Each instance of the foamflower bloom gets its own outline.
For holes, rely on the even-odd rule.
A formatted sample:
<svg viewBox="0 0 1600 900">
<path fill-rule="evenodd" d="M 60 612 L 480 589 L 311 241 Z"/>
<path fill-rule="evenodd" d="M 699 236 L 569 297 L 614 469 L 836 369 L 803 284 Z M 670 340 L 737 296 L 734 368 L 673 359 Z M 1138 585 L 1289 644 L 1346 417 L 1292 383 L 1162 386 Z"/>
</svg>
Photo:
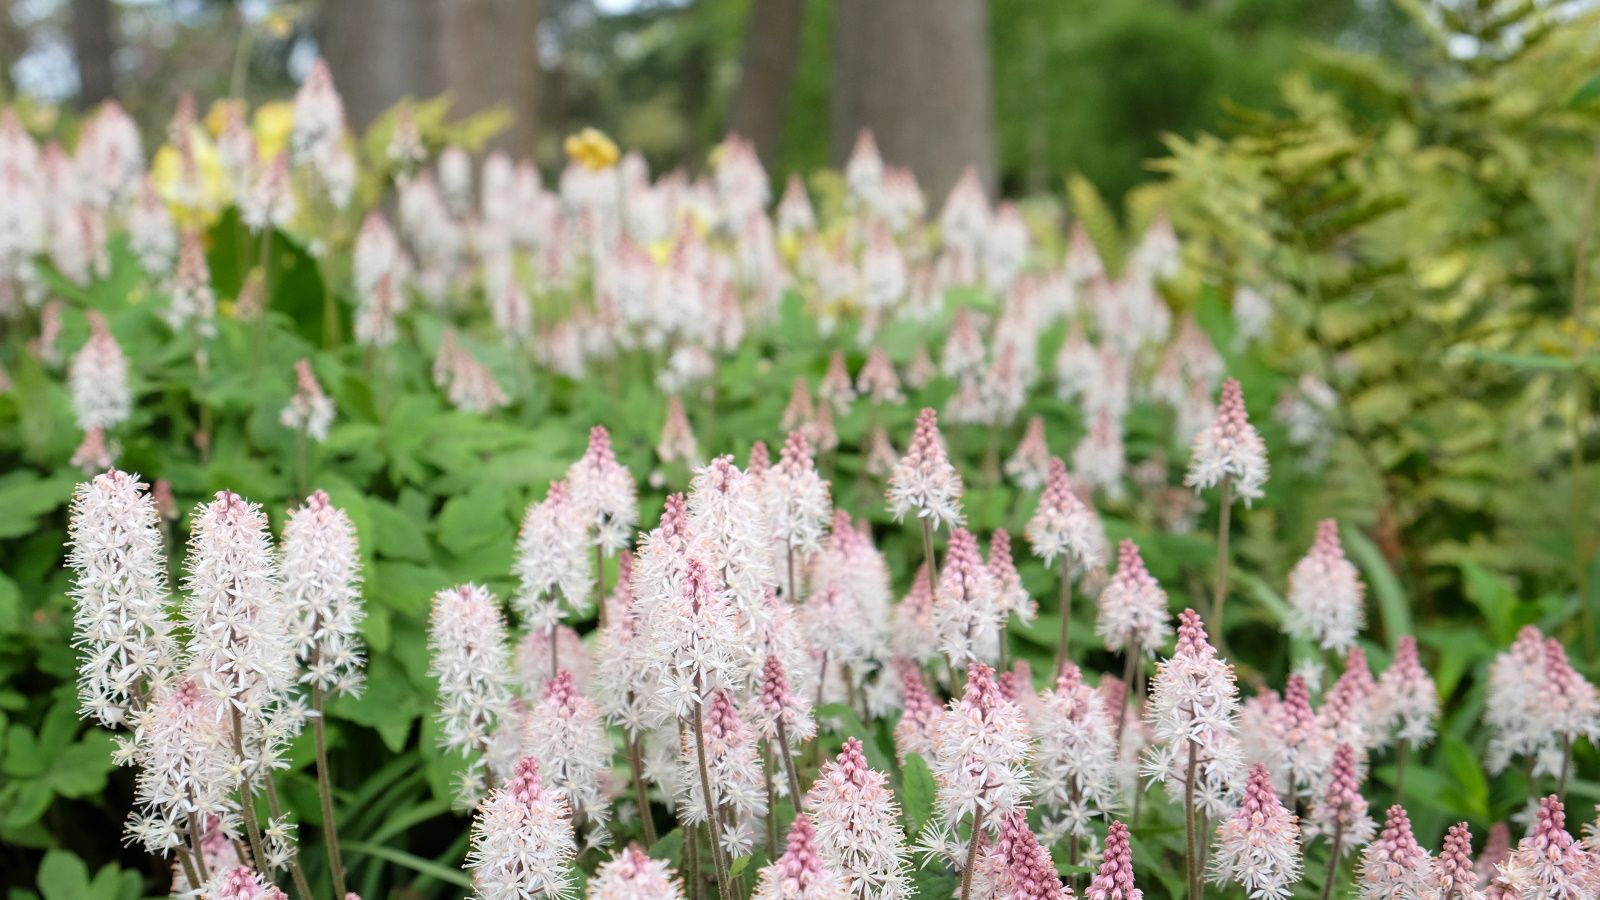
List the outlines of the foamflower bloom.
<svg viewBox="0 0 1600 900">
<path fill-rule="evenodd" d="M 1566 830 L 1564 806 L 1556 795 L 1550 795 L 1540 801 L 1534 826 L 1498 868 L 1498 874 L 1489 887 L 1489 896 L 1506 896 L 1523 900 L 1587 900 L 1600 895 L 1600 863 Z"/>
<path fill-rule="evenodd" d="M 112 728 L 129 720 L 131 710 L 144 703 L 150 693 L 170 679 L 177 664 L 178 647 L 167 611 L 168 589 L 163 541 L 154 501 L 137 476 L 112 469 L 75 488 L 69 517 L 67 562 L 76 577 L 68 595 L 74 600 L 74 646 L 80 651 L 79 688 L 82 714 Z"/>
<path fill-rule="evenodd" d="M 637 845 L 630 845 L 601 865 L 588 885 L 587 900 L 684 900 L 683 887 L 665 861 L 653 859 Z"/>
<path fill-rule="evenodd" d="M 1252 900 L 1280 900 L 1289 896 L 1302 871 L 1298 821 L 1284 806 L 1273 789 L 1271 774 L 1265 766 L 1258 764 L 1251 769 L 1242 801 L 1238 809 L 1218 826 L 1216 844 L 1209 863 L 1211 880 L 1220 885 L 1232 882 L 1240 884 Z"/>
<path fill-rule="evenodd" d="M 1332 518 L 1319 522 L 1315 540 L 1309 552 L 1291 569 L 1287 599 L 1291 610 L 1286 630 L 1292 635 L 1312 640 L 1324 649 L 1342 653 L 1352 646 L 1365 621 L 1364 604 L 1365 587 L 1354 564 L 1347 559 L 1340 542 L 1337 523 Z"/>
<path fill-rule="evenodd" d="M 524 719 L 522 744 L 526 755 L 536 759 L 551 789 L 565 797 L 576 818 L 599 838 L 604 836 L 603 826 L 609 814 L 609 804 L 601 789 L 601 777 L 610 771 L 612 749 L 603 727 L 598 709 L 593 701 L 579 693 L 570 670 L 562 670 L 545 685 L 544 695 Z"/>
<path fill-rule="evenodd" d="M 810 790 L 807 803 L 816 831 L 816 842 L 823 859 L 845 877 L 850 895 L 858 900 L 900 900 L 914 893 L 898 806 L 886 775 L 869 767 L 859 738 L 849 737 L 837 757 L 825 765 Z"/>
<path fill-rule="evenodd" d="M 817 472 L 807 440 L 801 431 L 791 431 L 785 443 L 778 464 L 767 472 L 760 485 L 774 541 L 787 551 L 805 558 L 817 552 L 833 514 L 829 485 Z"/>
<path fill-rule="evenodd" d="M 79 427 L 84 430 L 113 428 L 127 419 L 131 413 L 132 397 L 128 381 L 128 366 L 127 361 L 104 316 L 96 310 L 88 313 L 90 338 L 72 359 L 69 370 L 68 381 L 74 411 Z"/>
<path fill-rule="evenodd" d="M 434 597 L 430 623 L 431 674 L 438 680 L 442 747 L 468 755 L 478 750 L 487 753 L 491 733 L 509 717 L 511 703 L 509 657 L 504 619 L 493 595 L 481 586 L 468 584 L 441 591 Z M 463 799 L 475 799 L 480 791 L 477 779 L 486 760 L 475 758 L 463 786 Z"/>
<path fill-rule="evenodd" d="M 594 541 L 609 554 L 627 547 L 639 517 L 635 482 L 627 468 L 619 463 L 612 447 L 609 433 L 603 426 L 594 426 L 590 432 L 588 446 L 584 455 L 568 469 L 566 481 L 572 504 L 593 529 Z"/>
<path fill-rule="evenodd" d="M 968 678 L 962 697 L 951 702 L 940 723 L 933 760 L 929 760 L 938 785 L 935 805 L 946 827 L 953 829 L 965 818 L 979 814 L 1000 818 L 1025 805 L 1033 786 L 1028 765 L 1032 748 L 1027 721 L 1020 708 L 1001 693 L 990 666 L 977 662 L 968 669 Z"/>
<path fill-rule="evenodd" d="M 280 421 L 285 427 L 303 434 L 309 438 L 318 442 L 326 440 L 335 415 L 334 404 L 321 387 L 307 359 L 300 359 L 295 363 L 296 389 L 289 402 L 280 413 Z"/>
<path fill-rule="evenodd" d="M 790 828 L 783 854 L 762 869 L 752 900 L 845 900 L 851 896 L 840 874 L 825 862 L 817 849 L 814 829 L 809 819 L 803 815 L 796 817 Z"/>
<path fill-rule="evenodd" d="M 1356 751 L 1348 742 L 1336 746 L 1323 795 L 1313 803 L 1307 822 L 1307 838 L 1325 837 L 1338 843 L 1338 852 L 1344 854 L 1365 844 L 1372 839 L 1376 826 L 1368 814 L 1368 803 L 1361 794 Z"/>
<path fill-rule="evenodd" d="M 474 900 L 529 900 L 537 897 L 571 897 L 574 882 L 571 864 L 577 852 L 568 805 L 560 794 L 545 788 L 539 776 L 537 763 L 530 757 L 517 761 L 514 775 L 504 787 L 494 790 L 479 808 L 474 819 L 466 868 L 472 873 Z"/>
<path fill-rule="evenodd" d="M 226 710 L 216 697 L 204 691 L 197 679 L 185 677 L 159 688 L 149 700 L 131 755 L 141 768 L 135 783 L 134 809 L 129 818 L 127 830 L 129 841 L 138 841 L 150 852 L 165 855 L 182 844 L 186 835 L 212 818 L 233 815 L 232 791 L 240 784 L 240 769 L 235 763 Z"/>
<path fill-rule="evenodd" d="M 1134 880 L 1129 832 L 1126 825 L 1118 820 L 1110 825 L 1098 870 L 1091 880 L 1083 895 L 1090 900 L 1143 900 L 1143 893 L 1136 885 Z"/>
<path fill-rule="evenodd" d="M 1248 419 L 1239 382 L 1229 377 L 1224 383 L 1214 422 L 1195 436 L 1189 468 L 1184 483 L 1198 490 L 1214 487 L 1226 480 L 1231 484 L 1235 496 L 1248 504 L 1262 496 L 1262 489 L 1268 477 L 1268 463 L 1265 443 Z"/>
<path fill-rule="evenodd" d="M 365 615 L 361 600 L 361 563 L 355 526 L 345 511 L 333 506 L 326 492 L 315 491 L 302 506 L 290 514 L 283 536 L 284 600 L 291 606 L 292 634 L 303 673 L 299 680 L 327 693 L 356 695 L 362 690 L 364 661 L 360 625 Z"/>
<path fill-rule="evenodd" d="M 1215 648 L 1210 644 L 1199 615 L 1190 609 L 1181 613 L 1177 644 L 1172 657 L 1158 664 L 1146 712 L 1156 742 L 1146 751 L 1144 769 L 1147 776 L 1163 782 L 1170 798 L 1183 798 L 1191 754 L 1195 760 L 1195 801 L 1212 816 L 1227 816 L 1244 785 L 1243 757 L 1237 736 L 1238 697 L 1233 666 L 1217 657 Z"/>
<path fill-rule="evenodd" d="M 1152 655 L 1165 644 L 1171 633 L 1169 621 L 1167 594 L 1147 569 L 1137 546 L 1132 540 L 1124 539 L 1118 546 L 1118 568 L 1097 599 L 1098 615 L 1096 630 L 1109 650 L 1144 656 Z"/>
<path fill-rule="evenodd" d="M 1443 846 L 1433 866 L 1422 896 L 1426 900 L 1483 900 L 1484 895 L 1479 886 L 1479 880 L 1474 868 L 1472 852 L 1472 836 L 1467 822 L 1460 822 L 1450 827 L 1445 836 Z"/>
<path fill-rule="evenodd" d="M 255 870 L 246 866 L 234 866 L 214 873 L 204 895 L 213 900 L 288 900 L 288 895 Z"/>
<path fill-rule="evenodd" d="M 1006 610 L 1001 607 L 1000 586 L 983 560 L 975 537 L 962 527 L 952 531 L 933 606 L 933 621 L 941 651 L 953 666 L 960 666 L 972 663 L 991 663 L 998 659 Z"/>
<path fill-rule="evenodd" d="M 550 630 L 562 617 L 561 602 L 579 616 L 591 608 L 594 576 L 587 516 L 573 501 L 565 482 L 558 481 L 551 484 L 545 499 L 530 505 L 524 515 L 517 541 L 517 555 L 513 570 L 522 585 L 513 602 L 529 628 Z"/>
<path fill-rule="evenodd" d="M 911 444 L 890 475 L 888 490 L 889 508 L 898 521 L 910 513 L 930 521 L 934 528 L 960 525 L 963 520 L 961 501 L 963 487 L 961 478 L 949 459 L 938 428 L 937 415 L 931 408 L 924 408 L 919 415 Z"/>
<path fill-rule="evenodd" d="M 1374 699 L 1377 746 L 1385 746 L 1392 740 L 1399 740 L 1414 749 L 1424 746 L 1433 739 L 1433 724 L 1439 714 L 1439 702 L 1434 681 L 1420 663 L 1415 637 L 1404 635 L 1398 639 L 1394 659 L 1379 680 Z"/>
<path fill-rule="evenodd" d="M 1378 836 L 1363 852 L 1358 879 L 1362 900 L 1387 900 L 1398 897 L 1421 897 L 1431 881 L 1433 862 L 1428 853 L 1415 839 L 1408 816 L 1403 807 L 1396 805 L 1389 807 L 1384 825 Z"/>
<path fill-rule="evenodd" d="M 1078 666 L 1068 661 L 1053 688 L 1040 695 L 1036 708 L 1029 717 L 1037 744 L 1033 761 L 1037 780 L 1036 796 L 1043 816 L 1043 833 L 1053 843 L 1068 835 L 1089 837 L 1092 817 L 1114 807 L 1117 800 L 1117 745 L 1114 726 L 1103 703 L 1094 690 L 1084 683 Z"/>
</svg>

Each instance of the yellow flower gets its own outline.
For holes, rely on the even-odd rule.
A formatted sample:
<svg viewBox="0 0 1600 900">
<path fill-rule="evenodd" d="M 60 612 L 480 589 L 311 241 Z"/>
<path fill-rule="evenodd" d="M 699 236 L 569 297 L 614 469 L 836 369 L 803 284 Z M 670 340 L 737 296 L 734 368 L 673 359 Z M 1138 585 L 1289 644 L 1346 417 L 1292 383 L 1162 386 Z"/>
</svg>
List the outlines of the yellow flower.
<svg viewBox="0 0 1600 900">
<path fill-rule="evenodd" d="M 294 16 L 288 11 L 278 11 L 269 15 L 263 20 L 262 25 L 264 32 L 271 37 L 281 39 L 286 37 L 292 32 L 294 24 Z"/>
<path fill-rule="evenodd" d="M 649 255 L 658 266 L 664 266 L 672 256 L 673 242 L 669 240 L 659 240 L 649 244 L 646 249 Z"/>
<path fill-rule="evenodd" d="M 620 158 L 620 152 L 616 144 L 605 134 L 591 127 L 586 127 L 576 134 L 568 136 L 564 144 L 564 149 L 570 159 L 593 171 L 603 170 L 615 165 Z"/>
<path fill-rule="evenodd" d="M 258 156 L 263 160 L 272 160 L 286 147 L 294 125 L 294 110 L 292 102 L 286 101 L 268 102 L 257 108 L 252 121 L 252 128 L 257 141 Z"/>
<path fill-rule="evenodd" d="M 220 137 L 226 129 L 230 115 L 236 110 L 242 114 L 244 107 L 244 101 L 236 99 L 218 99 L 212 103 L 204 119 L 205 129 L 214 137 Z"/>
<path fill-rule="evenodd" d="M 216 145 L 201 127 L 195 126 L 190 131 L 187 155 L 171 144 L 165 144 L 156 153 L 151 164 L 151 179 L 158 194 L 167 204 L 177 224 L 186 229 L 207 227 L 215 221 L 231 200 L 230 189 Z"/>
</svg>

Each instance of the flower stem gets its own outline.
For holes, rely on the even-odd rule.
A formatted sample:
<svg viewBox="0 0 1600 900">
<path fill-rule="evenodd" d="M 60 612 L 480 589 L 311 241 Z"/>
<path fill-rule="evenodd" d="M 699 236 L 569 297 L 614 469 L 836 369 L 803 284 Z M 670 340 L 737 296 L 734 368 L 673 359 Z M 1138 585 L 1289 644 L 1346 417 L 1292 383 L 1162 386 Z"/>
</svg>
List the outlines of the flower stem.
<svg viewBox="0 0 1600 900">
<path fill-rule="evenodd" d="M 777 720 L 777 727 L 780 751 L 791 793 L 792 800 L 797 814 L 803 814 L 803 798 L 795 764 L 789 746 L 786 724 L 780 715 Z"/>
<path fill-rule="evenodd" d="M 1395 799 L 1397 803 L 1404 804 L 1404 778 L 1408 746 L 1407 741 L 1401 740 L 1397 743 L 1396 756 Z"/>
<path fill-rule="evenodd" d="M 191 815 L 188 820 L 188 830 L 192 853 L 192 861 L 202 881 L 209 881 L 210 876 L 204 854 L 204 841 L 198 821 Z M 194 792 L 191 787 L 190 792 L 191 802 L 193 802 Z"/>
<path fill-rule="evenodd" d="M 314 684 L 312 689 L 314 714 L 312 719 L 319 791 L 322 807 L 324 836 L 335 898 L 344 898 L 347 892 L 345 875 L 337 832 L 332 795 L 331 776 L 326 747 L 325 726 L 325 696 L 320 686 Z"/>
<path fill-rule="evenodd" d="M 658 841 L 649 803 L 649 799 L 643 771 L 642 756 L 637 735 L 630 734 L 628 740 L 628 749 L 629 763 L 636 795 L 644 838 L 648 847 L 653 845 Z"/>
<path fill-rule="evenodd" d="M 1329 868 L 1321 896 L 1322 900 L 1330 900 L 1334 881 L 1336 877 L 1342 846 L 1344 827 L 1343 819 L 1339 819 L 1335 824 L 1330 854 Z"/>
<path fill-rule="evenodd" d="M 1216 564 L 1212 612 L 1209 624 L 1220 650 L 1226 650 L 1223 614 L 1227 590 L 1227 575 L 1232 495 L 1232 479 L 1230 475 L 1221 481 L 1219 521 L 1217 536 L 1218 551 Z"/>
<path fill-rule="evenodd" d="M 800 601 L 797 590 L 795 555 L 791 540 L 787 546 L 787 573 L 788 591 L 787 600 L 790 605 L 797 605 Z"/>
<path fill-rule="evenodd" d="M 933 542 L 933 526 L 929 517 L 920 517 L 924 549 L 931 589 L 936 589 L 939 581 L 939 576 Z"/>
<path fill-rule="evenodd" d="M 1055 674 L 1059 679 L 1070 656 L 1069 646 L 1072 594 L 1069 565 L 1064 553 L 1060 559 L 1059 612 L 1061 620 L 1056 658 Z"/>
<path fill-rule="evenodd" d="M 178 858 L 191 888 L 195 890 L 203 889 L 206 882 L 202 877 L 196 867 L 193 857 L 188 848 L 180 844 L 176 849 Z"/>
<path fill-rule="evenodd" d="M 263 779 L 270 817 L 276 821 L 285 819 L 283 810 L 271 772 L 268 770 L 263 772 Z M 297 892 L 303 900 L 314 900 L 315 895 L 311 891 L 297 854 L 289 859 L 289 870 Z"/>
<path fill-rule="evenodd" d="M 596 605 L 598 612 L 598 621 L 600 629 L 606 628 L 607 618 L 604 570 L 604 547 L 597 541 L 595 547 L 595 565 Z"/>
<path fill-rule="evenodd" d="M 716 835 L 717 811 L 713 797 L 706 759 L 702 704 L 696 703 L 694 710 L 694 719 L 693 723 L 698 769 L 707 816 L 706 826 L 719 895 L 724 900 L 732 900 L 728 884 L 729 876 Z"/>
<path fill-rule="evenodd" d="M 766 822 L 769 857 L 774 851 L 778 844 L 778 832 L 776 818 L 776 803 L 777 799 L 774 778 L 773 750 L 769 743 L 762 748 L 762 770 L 767 800 L 767 809 Z"/>
<path fill-rule="evenodd" d="M 1562 763 L 1558 779 L 1557 796 L 1564 799 L 1572 757 L 1571 747 L 1572 741 L 1571 736 L 1563 736 L 1563 746 Z"/>
<path fill-rule="evenodd" d="M 241 781 L 239 788 L 242 815 L 254 862 L 258 866 L 264 865 L 265 858 L 254 801 L 254 785 L 248 776 Z M 232 707 L 231 714 L 233 750 L 241 767 L 245 766 L 242 713 L 236 707 Z"/>
<path fill-rule="evenodd" d="M 971 836 L 962 876 L 960 900 L 970 900 L 971 889 L 974 870 L 978 862 L 977 858 L 982 832 L 982 827 L 985 811 L 981 804 L 975 809 Z"/>
<path fill-rule="evenodd" d="M 1201 892 L 1198 864 L 1196 811 L 1195 810 L 1195 781 L 1197 766 L 1197 745 L 1191 740 L 1188 747 L 1188 756 L 1184 792 L 1186 839 L 1187 872 L 1190 900 L 1199 900 Z"/>
</svg>

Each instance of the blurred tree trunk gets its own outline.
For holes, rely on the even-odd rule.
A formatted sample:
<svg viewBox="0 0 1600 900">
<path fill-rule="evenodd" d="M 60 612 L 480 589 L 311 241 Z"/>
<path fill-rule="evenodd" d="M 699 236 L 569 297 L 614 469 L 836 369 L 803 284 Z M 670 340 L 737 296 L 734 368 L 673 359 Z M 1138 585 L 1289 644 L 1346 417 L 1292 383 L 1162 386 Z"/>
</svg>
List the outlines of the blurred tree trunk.
<svg viewBox="0 0 1600 900">
<path fill-rule="evenodd" d="M 364 128 L 386 109 L 407 95 L 420 98 L 448 92 L 453 98 L 452 116 L 461 116 L 502 105 L 511 111 L 514 120 L 494 143 L 516 153 L 531 153 L 537 125 L 540 75 L 537 36 L 541 6 L 540 0 L 329 0 L 323 4 L 319 38 L 355 127 Z"/>
<path fill-rule="evenodd" d="M 838 0 L 835 6 L 832 117 L 832 149 L 835 162 L 844 163 L 860 129 L 871 128 L 886 162 L 910 166 L 935 209 L 966 166 L 973 165 L 991 193 L 995 187 L 996 157 L 986 3 L 981 0 Z"/>
<path fill-rule="evenodd" d="M 86 109 L 114 96 L 113 55 L 115 49 L 113 13 L 110 0 L 72 0 L 72 35 L 80 85 L 78 95 L 78 106 Z"/>
<path fill-rule="evenodd" d="M 430 30 L 429 0 L 334 0 L 322 4 L 318 38 L 322 54 L 328 61 L 352 126 L 363 131 L 378 115 L 405 96 L 423 97 L 435 92 L 436 79 L 429 50 Z"/>
<path fill-rule="evenodd" d="M 729 130 L 751 140 L 763 162 L 771 168 L 779 150 L 789 97 L 800 52 L 805 0 L 755 0 L 750 12 L 740 59 L 741 69 L 740 79 L 729 113 Z"/>
<path fill-rule="evenodd" d="M 453 95 L 455 115 L 482 111 L 501 104 L 514 114 L 509 128 L 496 139 L 496 145 L 519 154 L 531 153 L 537 124 L 540 74 L 537 33 L 541 8 L 540 0 L 435 0 L 432 33 L 441 89 Z"/>
</svg>

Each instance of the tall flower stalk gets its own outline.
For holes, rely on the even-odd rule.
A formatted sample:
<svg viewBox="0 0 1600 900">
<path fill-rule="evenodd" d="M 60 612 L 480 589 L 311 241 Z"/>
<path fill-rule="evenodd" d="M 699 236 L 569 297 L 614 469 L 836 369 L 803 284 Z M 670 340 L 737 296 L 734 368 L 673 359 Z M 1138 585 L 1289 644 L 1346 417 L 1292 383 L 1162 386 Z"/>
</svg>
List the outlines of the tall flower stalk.
<svg viewBox="0 0 1600 900">
<path fill-rule="evenodd" d="M 344 511 L 332 506 L 326 493 L 317 490 L 289 519 L 284 532 L 284 595 L 292 610 L 297 656 L 304 670 L 299 679 L 310 687 L 312 698 L 312 723 L 326 848 L 336 898 L 347 894 L 336 824 L 326 741 L 326 699 L 328 694 L 358 696 L 363 685 L 363 660 L 359 627 L 364 615 L 360 600 L 361 569 L 355 526 Z"/>
<path fill-rule="evenodd" d="M 1215 421 L 1195 436 L 1185 484 L 1198 490 L 1219 487 L 1219 521 L 1217 533 L 1218 551 L 1215 569 L 1212 612 L 1209 620 L 1221 646 L 1225 646 L 1224 606 L 1226 597 L 1231 509 L 1236 499 L 1248 505 L 1260 497 L 1269 473 L 1265 443 L 1249 421 L 1239 382 L 1230 378 L 1223 384 Z"/>
</svg>

